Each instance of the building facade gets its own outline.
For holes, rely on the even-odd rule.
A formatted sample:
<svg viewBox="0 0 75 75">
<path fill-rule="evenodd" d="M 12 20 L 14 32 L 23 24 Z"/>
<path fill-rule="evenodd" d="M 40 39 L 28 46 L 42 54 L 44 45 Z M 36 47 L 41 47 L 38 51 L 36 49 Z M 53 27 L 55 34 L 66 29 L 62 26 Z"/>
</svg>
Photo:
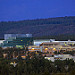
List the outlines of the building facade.
<svg viewBox="0 0 75 75">
<path fill-rule="evenodd" d="M 4 36 L 4 40 L 5 39 L 1 45 L 1 47 L 17 47 L 20 48 L 18 47 L 22 48 L 26 46 L 32 45 L 33 43 L 32 44 L 33 41 L 32 34 L 5 34 Z"/>
</svg>

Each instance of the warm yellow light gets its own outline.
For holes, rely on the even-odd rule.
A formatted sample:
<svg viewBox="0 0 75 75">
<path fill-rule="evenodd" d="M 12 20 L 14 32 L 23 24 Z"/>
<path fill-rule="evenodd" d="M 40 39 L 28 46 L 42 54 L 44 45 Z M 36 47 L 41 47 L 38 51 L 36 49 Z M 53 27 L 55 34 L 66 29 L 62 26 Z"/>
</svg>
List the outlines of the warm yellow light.
<svg viewBox="0 0 75 75">
<path fill-rule="evenodd" d="M 48 48 L 45 48 L 45 50 L 48 50 Z"/>
<path fill-rule="evenodd" d="M 49 57 L 48 59 L 50 59 Z"/>
<path fill-rule="evenodd" d="M 66 43 L 65 46 L 67 45 Z"/>
<path fill-rule="evenodd" d="M 37 51 L 36 54 L 38 54 Z"/>
<path fill-rule="evenodd" d="M 13 64 L 13 62 L 9 63 L 12 64 Z"/>
<path fill-rule="evenodd" d="M 31 48 L 30 46 L 29 48 Z"/>
<path fill-rule="evenodd" d="M 22 39 L 21 41 L 23 41 Z"/>
<path fill-rule="evenodd" d="M 62 49 L 62 46 L 61 47 Z"/>
<path fill-rule="evenodd" d="M 31 49 L 34 50 L 34 48 Z"/>
<path fill-rule="evenodd" d="M 22 58 L 26 58 L 26 56 L 21 56 Z"/>
<path fill-rule="evenodd" d="M 71 44 L 74 45 L 74 43 Z"/>
<path fill-rule="evenodd" d="M 15 62 L 14 63 L 15 65 Z"/>
<path fill-rule="evenodd" d="M 54 51 L 56 51 L 56 48 L 53 48 Z"/>
</svg>

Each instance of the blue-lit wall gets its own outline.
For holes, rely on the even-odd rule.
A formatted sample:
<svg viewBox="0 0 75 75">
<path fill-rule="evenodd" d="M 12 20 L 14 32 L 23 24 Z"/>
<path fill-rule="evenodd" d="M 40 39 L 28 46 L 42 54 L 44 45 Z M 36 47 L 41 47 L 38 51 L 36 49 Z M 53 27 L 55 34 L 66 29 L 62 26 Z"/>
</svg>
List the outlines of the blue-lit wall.
<svg viewBox="0 0 75 75">
<path fill-rule="evenodd" d="M 2 47 L 10 47 L 23 46 L 21 47 L 32 45 L 33 43 L 33 41 L 32 34 L 5 34 L 4 37 L 5 41 L 3 42 Z"/>
<path fill-rule="evenodd" d="M 10 39 L 16 39 L 16 37 L 32 37 L 32 34 L 4 34 L 4 38 L 5 40 Z"/>
</svg>

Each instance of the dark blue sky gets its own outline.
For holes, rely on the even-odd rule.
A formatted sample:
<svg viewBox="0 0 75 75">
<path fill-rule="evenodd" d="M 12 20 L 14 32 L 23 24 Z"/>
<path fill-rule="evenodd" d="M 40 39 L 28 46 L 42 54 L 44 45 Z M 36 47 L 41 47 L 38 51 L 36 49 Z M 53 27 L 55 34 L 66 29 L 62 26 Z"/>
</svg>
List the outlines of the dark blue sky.
<svg viewBox="0 0 75 75">
<path fill-rule="evenodd" d="M 45 18 L 56 17 L 71 16 L 75 16 L 75 0 L 0 0 L 0 21 L 14 21 L 21 20 L 32 19 Z"/>
</svg>

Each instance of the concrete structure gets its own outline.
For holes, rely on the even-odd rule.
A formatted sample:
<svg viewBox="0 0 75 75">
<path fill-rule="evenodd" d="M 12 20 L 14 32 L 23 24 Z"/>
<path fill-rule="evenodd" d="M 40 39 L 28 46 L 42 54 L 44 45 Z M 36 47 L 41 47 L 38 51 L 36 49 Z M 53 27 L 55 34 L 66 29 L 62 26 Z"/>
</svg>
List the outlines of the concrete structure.
<svg viewBox="0 0 75 75">
<path fill-rule="evenodd" d="M 0 40 L 0 48 L 2 44 L 4 40 Z"/>
<path fill-rule="evenodd" d="M 68 51 L 66 50 L 70 51 L 75 50 L 75 41 L 67 40 L 69 41 L 55 41 L 55 39 L 43 39 L 45 40 L 41 39 L 43 40 L 39 39 L 41 40 L 35 40 L 33 41 L 34 45 L 39 46 L 42 48 L 40 49 L 47 48 L 45 49 L 49 48 L 47 49 L 53 49 L 57 51 L 63 50 L 64 51 Z M 55 45 L 55 43 L 58 43 L 58 45 Z M 53 45 L 51 45 L 52 42 Z M 41 51 L 42 51 L 42 50 L 41 49 Z"/>
<path fill-rule="evenodd" d="M 75 46 L 75 41 L 67 40 L 69 41 L 57 41 L 53 40 L 50 42 L 58 42 L 62 45 L 66 45 L 64 46 L 68 45 Z"/>
<path fill-rule="evenodd" d="M 48 39 L 45 40 L 44 38 L 44 40 L 39 39 L 41 40 L 34 40 L 34 46 L 32 48 L 31 46 L 29 50 L 32 51 L 37 51 L 35 50 L 43 52 L 43 57 L 44 55 L 49 56 L 54 55 L 54 53 L 55 51 L 60 52 L 61 50 L 66 51 L 70 51 L 75 50 L 75 46 L 74 45 L 75 41 L 69 41 L 71 40 L 65 41 L 56 41 L 53 39 L 48 40 L 50 39 L 46 40 Z M 73 45 L 72 46 L 72 44 L 73 44 Z"/>
<path fill-rule="evenodd" d="M 53 48 L 57 50 L 58 51 L 62 50 L 66 51 L 70 51 L 75 50 L 75 41 L 69 41 L 71 40 L 65 41 L 56 41 L 53 39 L 54 40 L 50 39 L 50 42 L 44 42 L 39 45 L 41 46 L 49 48 L 52 48 L 53 50 Z M 58 43 L 58 45 L 55 45 L 55 43 Z M 52 45 L 51 46 L 51 44 L 52 44 Z"/>
<path fill-rule="evenodd" d="M 54 55 L 54 59 L 57 60 L 61 60 L 72 59 L 74 60 L 72 55 L 68 54 L 57 54 L 59 55 Z"/>
<path fill-rule="evenodd" d="M 57 54 L 59 55 L 54 55 L 54 57 L 45 57 L 45 59 L 51 60 L 53 62 L 56 60 L 64 60 L 69 59 L 73 59 L 75 63 L 75 59 L 72 55 L 68 54 L 61 54 L 63 55 Z"/>
<path fill-rule="evenodd" d="M 45 59 L 46 59 L 53 62 L 55 61 L 54 58 L 55 57 L 45 57 Z"/>
<path fill-rule="evenodd" d="M 50 42 L 50 39 L 42 39 L 38 40 L 34 40 L 33 43 L 34 45 L 38 46 L 44 42 Z"/>
<path fill-rule="evenodd" d="M 38 39 L 40 40 L 35 40 L 33 41 L 34 45 L 40 46 L 39 45 L 45 42 L 56 42 L 57 44 L 57 42 L 61 44 L 62 45 L 71 45 L 71 46 L 75 45 L 75 41 L 67 40 L 69 41 L 55 41 L 55 39 Z"/>
<path fill-rule="evenodd" d="M 42 52 L 48 53 L 52 55 L 55 54 L 52 52 L 59 50 L 60 47 L 62 47 L 58 42 L 52 43 L 54 42 L 45 42 L 39 45 L 42 47 Z"/>
<path fill-rule="evenodd" d="M 3 43 L 4 40 L 0 40 L 0 44 Z"/>
</svg>

